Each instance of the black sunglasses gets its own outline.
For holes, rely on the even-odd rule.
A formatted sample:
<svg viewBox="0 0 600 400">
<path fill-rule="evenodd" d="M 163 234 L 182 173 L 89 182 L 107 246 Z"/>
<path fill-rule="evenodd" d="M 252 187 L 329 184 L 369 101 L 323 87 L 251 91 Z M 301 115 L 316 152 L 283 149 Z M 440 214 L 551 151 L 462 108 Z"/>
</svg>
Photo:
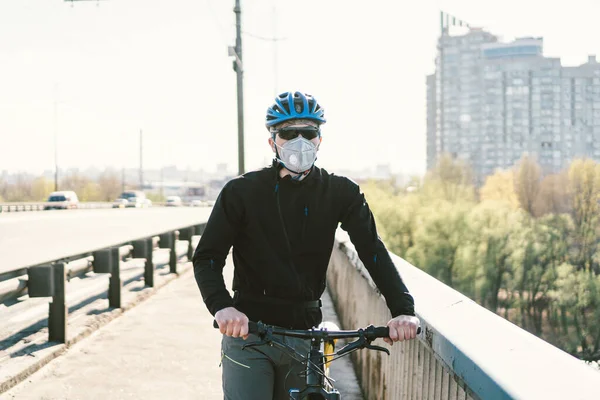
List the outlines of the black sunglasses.
<svg viewBox="0 0 600 400">
<path fill-rule="evenodd" d="M 319 128 L 313 127 L 285 127 L 287 128 L 282 128 L 273 132 L 273 133 L 278 134 L 281 139 L 286 140 L 290 140 L 294 139 L 300 135 L 304 138 L 310 140 L 320 136 L 320 132 Z"/>
</svg>

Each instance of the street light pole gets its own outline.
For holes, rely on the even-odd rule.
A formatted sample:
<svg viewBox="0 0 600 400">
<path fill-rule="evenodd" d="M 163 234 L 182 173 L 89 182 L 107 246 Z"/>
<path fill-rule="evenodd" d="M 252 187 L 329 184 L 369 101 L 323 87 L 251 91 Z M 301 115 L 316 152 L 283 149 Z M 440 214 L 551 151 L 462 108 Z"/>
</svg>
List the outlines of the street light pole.
<svg viewBox="0 0 600 400">
<path fill-rule="evenodd" d="M 236 59 L 233 64 L 233 67 L 236 72 L 237 78 L 237 98 L 238 120 L 238 174 L 241 175 L 245 172 L 244 159 L 244 126 L 243 103 L 243 74 L 242 51 L 241 24 L 241 15 L 240 0 L 236 0 L 235 3 L 234 12 L 236 15 L 236 34 L 235 57 Z"/>
</svg>

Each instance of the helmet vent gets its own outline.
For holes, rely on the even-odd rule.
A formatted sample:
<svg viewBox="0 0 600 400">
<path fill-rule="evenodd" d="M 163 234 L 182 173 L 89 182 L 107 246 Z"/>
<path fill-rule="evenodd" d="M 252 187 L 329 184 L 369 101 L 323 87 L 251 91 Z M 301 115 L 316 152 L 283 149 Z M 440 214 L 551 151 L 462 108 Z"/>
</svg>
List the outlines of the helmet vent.
<svg viewBox="0 0 600 400">
<path fill-rule="evenodd" d="M 275 98 L 275 102 L 272 106 L 268 108 L 266 118 L 266 126 L 268 128 L 288 120 L 299 119 L 306 119 L 314 121 L 320 125 L 326 122 L 324 115 L 324 110 L 310 94 L 299 92 L 285 92 L 280 94 Z"/>
</svg>

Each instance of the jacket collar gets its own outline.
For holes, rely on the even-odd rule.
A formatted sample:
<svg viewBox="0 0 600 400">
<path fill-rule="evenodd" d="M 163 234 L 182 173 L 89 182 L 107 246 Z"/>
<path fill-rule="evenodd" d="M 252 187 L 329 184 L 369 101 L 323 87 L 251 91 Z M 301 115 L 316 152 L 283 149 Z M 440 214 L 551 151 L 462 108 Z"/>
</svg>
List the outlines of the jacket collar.
<svg viewBox="0 0 600 400">
<path fill-rule="evenodd" d="M 276 159 L 274 159 L 271 168 L 273 172 L 275 183 L 279 183 L 283 184 L 288 185 L 298 186 L 307 184 L 309 182 L 313 183 L 319 180 L 320 173 L 320 169 L 313 165 L 310 172 L 304 179 L 300 180 L 293 180 L 290 174 L 282 178 L 280 177 L 279 172 L 284 166 Z"/>
</svg>

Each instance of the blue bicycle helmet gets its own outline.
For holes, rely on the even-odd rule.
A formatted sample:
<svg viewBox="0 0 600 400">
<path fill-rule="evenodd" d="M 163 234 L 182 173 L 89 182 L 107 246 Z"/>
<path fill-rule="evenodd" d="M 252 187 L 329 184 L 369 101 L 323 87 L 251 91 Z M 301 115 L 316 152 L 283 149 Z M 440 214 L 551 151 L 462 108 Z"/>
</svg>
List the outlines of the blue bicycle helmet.
<svg viewBox="0 0 600 400">
<path fill-rule="evenodd" d="M 273 105 L 268 108 L 266 116 L 266 126 L 267 128 L 292 119 L 307 119 L 315 121 L 320 124 L 325 123 L 324 110 L 317 102 L 315 98 L 309 94 L 298 92 L 284 92 L 277 96 Z"/>
</svg>

